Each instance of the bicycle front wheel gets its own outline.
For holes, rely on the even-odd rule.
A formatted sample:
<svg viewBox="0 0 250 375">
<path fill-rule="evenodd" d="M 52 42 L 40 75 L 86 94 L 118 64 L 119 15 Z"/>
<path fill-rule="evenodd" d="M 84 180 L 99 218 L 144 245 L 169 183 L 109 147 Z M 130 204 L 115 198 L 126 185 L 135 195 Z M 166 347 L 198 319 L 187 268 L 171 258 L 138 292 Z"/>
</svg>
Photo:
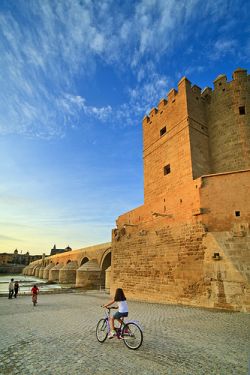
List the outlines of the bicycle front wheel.
<svg viewBox="0 0 250 375">
<path fill-rule="evenodd" d="M 106 339 L 108 335 L 108 327 L 107 320 L 105 319 L 100 319 L 98 323 L 97 322 L 96 333 L 97 340 L 101 343 L 103 343 Z"/>
<path fill-rule="evenodd" d="M 135 350 L 139 348 L 142 344 L 143 340 L 143 334 L 139 326 L 135 323 L 134 323 L 130 322 L 132 323 L 127 323 L 124 327 L 122 331 L 122 334 L 123 340 L 126 346 L 130 349 Z"/>
</svg>

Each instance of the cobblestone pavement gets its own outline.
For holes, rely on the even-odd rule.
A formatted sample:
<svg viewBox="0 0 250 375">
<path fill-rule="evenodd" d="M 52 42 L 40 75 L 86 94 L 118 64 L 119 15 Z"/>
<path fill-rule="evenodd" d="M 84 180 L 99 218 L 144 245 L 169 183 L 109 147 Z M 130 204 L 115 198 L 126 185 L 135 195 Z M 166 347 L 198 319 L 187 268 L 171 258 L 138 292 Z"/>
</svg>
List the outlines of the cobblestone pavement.
<svg viewBox="0 0 250 375">
<path fill-rule="evenodd" d="M 76 374 L 93 375 L 126 375 L 130 374 L 143 375 L 173 374 L 180 375 L 215 375 L 248 374 L 248 367 L 250 340 L 249 336 L 250 320 L 250 314 L 224 312 L 170 305 L 163 305 L 135 302 L 129 302 L 131 319 L 137 319 L 141 322 L 144 332 L 144 340 L 140 349 L 136 351 L 129 350 L 121 340 L 113 339 L 101 344 L 96 340 L 95 333 L 96 323 L 102 316 L 104 312 L 100 305 L 109 300 L 109 296 L 96 292 L 74 293 L 39 295 L 38 305 L 33 308 L 30 296 L 21 296 L 15 300 L 9 300 L 5 297 L 0 298 L 0 374 L 43 375 L 72 375 Z"/>
</svg>

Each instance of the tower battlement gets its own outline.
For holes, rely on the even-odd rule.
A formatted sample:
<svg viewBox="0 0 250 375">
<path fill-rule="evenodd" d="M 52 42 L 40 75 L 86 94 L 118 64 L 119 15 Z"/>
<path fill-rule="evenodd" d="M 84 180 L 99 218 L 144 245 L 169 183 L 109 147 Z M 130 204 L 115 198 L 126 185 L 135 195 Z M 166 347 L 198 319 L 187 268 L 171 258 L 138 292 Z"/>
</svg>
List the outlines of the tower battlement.
<svg viewBox="0 0 250 375">
<path fill-rule="evenodd" d="M 250 75 L 247 74 L 247 69 L 237 68 L 232 75 L 232 81 L 228 81 L 226 75 L 224 74 L 219 75 L 213 82 L 215 88 L 206 87 L 202 89 L 195 84 L 193 85 L 185 76 L 181 78 L 178 84 L 178 91 L 174 88 L 170 89 L 166 96 L 166 98 L 162 98 L 159 102 L 157 106 L 152 108 L 147 115 L 146 114 L 143 120 L 143 125 L 153 122 L 157 115 L 162 114 L 163 111 L 170 110 L 171 112 L 171 107 L 174 103 L 178 102 L 180 96 L 185 92 L 187 96 L 195 96 L 196 100 L 202 99 L 200 100 L 209 103 L 212 95 L 217 95 L 218 93 L 222 93 L 229 90 L 236 90 L 238 85 L 242 87 L 242 82 L 246 83 L 250 81 Z"/>
<path fill-rule="evenodd" d="M 245 69 L 238 68 L 233 73 L 232 80 L 228 82 L 226 74 L 219 75 L 213 82 L 214 88 L 206 87 L 202 90 L 198 85 L 192 83 L 184 76 L 178 83 L 178 90 L 172 88 L 165 97 L 160 100 L 157 107 L 153 107 L 143 120 L 144 172 L 145 185 L 144 189 L 145 199 L 150 201 L 152 196 L 158 196 L 161 190 L 160 181 L 164 185 L 168 181 L 168 188 L 177 183 L 173 176 L 180 178 L 178 184 L 183 184 L 190 178 L 195 179 L 203 175 L 248 169 L 250 165 L 250 130 L 249 126 L 250 102 L 250 77 Z"/>
</svg>

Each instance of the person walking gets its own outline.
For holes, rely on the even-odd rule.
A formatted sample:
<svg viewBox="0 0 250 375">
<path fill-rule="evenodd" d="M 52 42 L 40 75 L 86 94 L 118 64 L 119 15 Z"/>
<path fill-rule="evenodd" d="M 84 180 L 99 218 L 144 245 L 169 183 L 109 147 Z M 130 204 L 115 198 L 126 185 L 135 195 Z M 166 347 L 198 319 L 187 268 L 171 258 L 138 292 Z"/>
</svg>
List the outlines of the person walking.
<svg viewBox="0 0 250 375">
<path fill-rule="evenodd" d="M 19 285 L 18 281 L 15 281 L 14 286 L 14 297 L 16 298 L 18 294 L 19 290 L 20 286 L 19 288 Z"/>
<path fill-rule="evenodd" d="M 12 278 L 9 284 L 9 297 L 7 298 L 12 299 L 14 291 L 14 279 Z"/>
</svg>

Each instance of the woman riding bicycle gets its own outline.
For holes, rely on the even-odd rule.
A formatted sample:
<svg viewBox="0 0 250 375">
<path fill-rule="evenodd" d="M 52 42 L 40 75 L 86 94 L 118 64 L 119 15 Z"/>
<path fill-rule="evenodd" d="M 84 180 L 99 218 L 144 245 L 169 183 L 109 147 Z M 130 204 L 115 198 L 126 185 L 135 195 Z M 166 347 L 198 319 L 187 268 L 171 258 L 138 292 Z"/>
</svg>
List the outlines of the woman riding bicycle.
<svg viewBox="0 0 250 375">
<path fill-rule="evenodd" d="M 112 316 L 114 317 L 110 317 L 109 324 L 110 322 L 110 331 L 108 337 L 109 338 L 113 338 L 116 334 L 114 327 L 114 320 L 116 319 L 120 322 L 121 322 L 121 318 L 129 316 L 128 315 L 128 306 L 127 304 L 125 295 L 122 289 L 121 288 L 117 288 L 115 294 L 114 299 L 108 303 L 102 306 L 106 308 L 108 307 L 114 303 L 117 302 L 118 306 L 118 311 Z"/>
</svg>

